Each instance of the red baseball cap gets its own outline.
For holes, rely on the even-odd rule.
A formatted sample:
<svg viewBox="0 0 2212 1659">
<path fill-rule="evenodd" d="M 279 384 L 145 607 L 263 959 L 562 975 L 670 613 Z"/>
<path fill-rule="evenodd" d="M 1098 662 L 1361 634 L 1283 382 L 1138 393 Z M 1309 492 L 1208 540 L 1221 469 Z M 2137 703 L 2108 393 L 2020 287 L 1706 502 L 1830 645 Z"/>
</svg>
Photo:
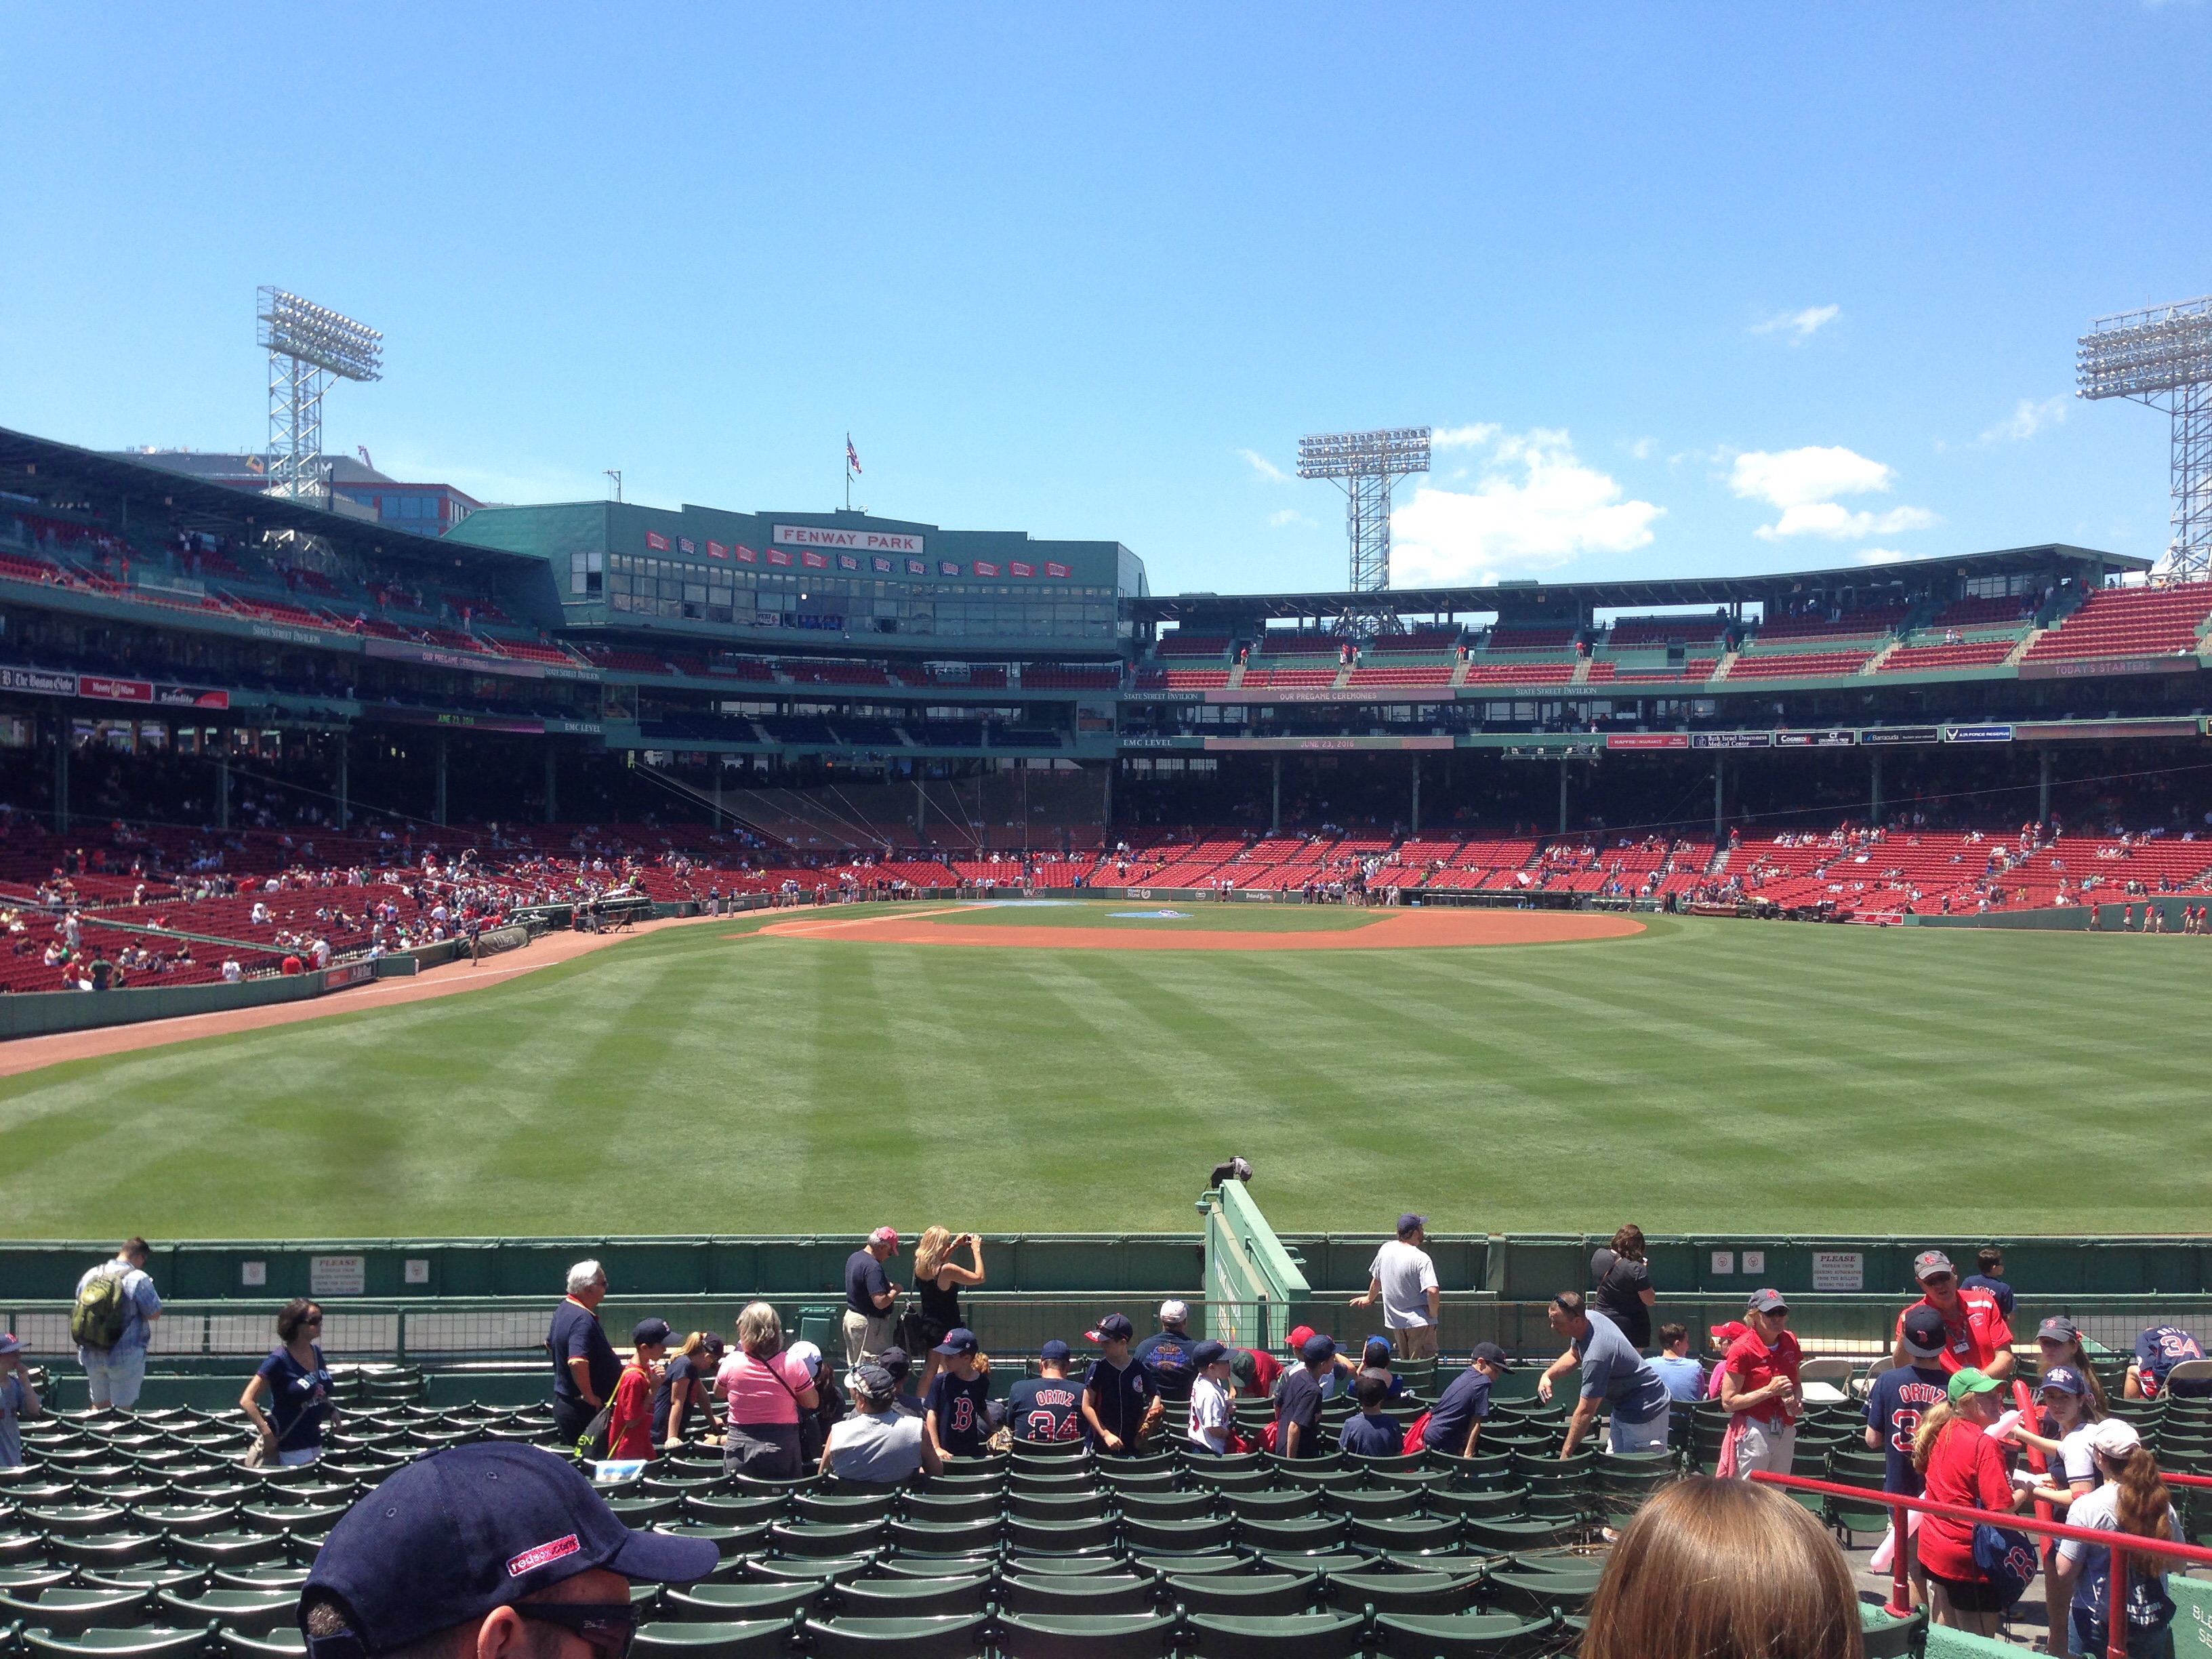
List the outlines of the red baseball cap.
<svg viewBox="0 0 2212 1659">
<path fill-rule="evenodd" d="M 1306 1341 L 1315 1334 L 1311 1326 L 1301 1325 L 1293 1328 L 1287 1334 L 1286 1341 L 1288 1346 L 1293 1352 L 1301 1350 Z"/>
<path fill-rule="evenodd" d="M 888 1244 L 896 1249 L 900 1243 L 900 1236 L 895 1229 L 887 1225 L 878 1227 L 870 1236 L 869 1241 L 872 1244 L 878 1243 Z"/>
</svg>

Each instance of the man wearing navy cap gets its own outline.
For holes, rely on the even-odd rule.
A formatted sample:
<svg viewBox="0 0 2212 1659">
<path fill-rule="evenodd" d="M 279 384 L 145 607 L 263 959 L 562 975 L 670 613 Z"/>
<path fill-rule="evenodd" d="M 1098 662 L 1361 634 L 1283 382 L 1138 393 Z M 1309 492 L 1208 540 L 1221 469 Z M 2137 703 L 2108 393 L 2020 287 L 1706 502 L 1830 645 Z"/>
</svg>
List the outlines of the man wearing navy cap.
<svg viewBox="0 0 2212 1659">
<path fill-rule="evenodd" d="M 400 1467 L 338 1520 L 318 1554 L 301 1595 L 297 1620 L 312 1659 L 358 1659 L 392 1654 L 422 1659 L 597 1659 L 625 1650 L 641 1613 L 629 1599 L 632 1582 L 687 1583 L 706 1577 L 720 1559 L 714 1541 L 628 1528 L 568 1461 L 531 1445 L 487 1442 L 447 1448 Z"/>
<path fill-rule="evenodd" d="M 1437 1352 L 1437 1330 L 1440 1316 L 1439 1283 L 1431 1258 L 1419 1247 L 1425 1242 L 1425 1217 L 1408 1212 L 1398 1218 L 1396 1237 L 1381 1247 L 1370 1266 L 1370 1285 L 1366 1293 L 1351 1298 L 1351 1306 L 1368 1306 L 1381 1299 L 1384 1309 L 1384 1322 L 1400 1354 L 1410 1359 L 1433 1358 Z"/>
<path fill-rule="evenodd" d="M 1486 1341 L 1474 1346 L 1470 1367 L 1447 1387 L 1431 1410 L 1424 1437 L 1425 1446 L 1451 1456 L 1474 1456 L 1483 1420 L 1490 1414 L 1492 1384 L 1511 1366 L 1508 1355 L 1498 1344 Z"/>
<path fill-rule="evenodd" d="M 1072 1352 L 1066 1343 L 1055 1338 L 1043 1344 L 1039 1354 L 1039 1376 L 1018 1381 L 1009 1391 L 1006 1421 L 1014 1437 L 1039 1441 L 1071 1441 L 1083 1437 L 1084 1424 L 1080 1410 L 1080 1389 L 1067 1376 Z"/>
</svg>

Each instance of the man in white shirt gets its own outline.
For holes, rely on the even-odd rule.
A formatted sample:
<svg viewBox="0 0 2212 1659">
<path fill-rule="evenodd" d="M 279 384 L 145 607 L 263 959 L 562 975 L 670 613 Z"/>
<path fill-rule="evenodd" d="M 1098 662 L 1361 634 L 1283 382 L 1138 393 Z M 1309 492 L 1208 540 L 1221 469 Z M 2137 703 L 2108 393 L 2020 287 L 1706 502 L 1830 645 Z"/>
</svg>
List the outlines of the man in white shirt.
<svg viewBox="0 0 2212 1659">
<path fill-rule="evenodd" d="M 1369 1306 L 1380 1298 L 1385 1310 L 1385 1323 L 1396 1353 L 1410 1360 L 1435 1358 L 1441 1295 L 1432 1259 L 1419 1247 L 1425 1240 L 1425 1217 L 1409 1212 L 1399 1217 L 1396 1239 L 1382 1246 L 1370 1267 L 1370 1285 L 1365 1293 L 1351 1298 L 1351 1306 Z"/>
</svg>

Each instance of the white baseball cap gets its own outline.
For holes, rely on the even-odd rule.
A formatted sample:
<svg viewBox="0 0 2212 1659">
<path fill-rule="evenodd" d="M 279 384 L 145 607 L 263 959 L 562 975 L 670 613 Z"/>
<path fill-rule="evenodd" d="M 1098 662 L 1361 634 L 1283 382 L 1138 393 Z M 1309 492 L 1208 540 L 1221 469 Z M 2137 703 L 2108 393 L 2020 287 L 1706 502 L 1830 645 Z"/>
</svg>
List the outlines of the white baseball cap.
<svg viewBox="0 0 2212 1659">
<path fill-rule="evenodd" d="M 2129 1457 L 2142 1446 L 2141 1437 L 2136 1429 L 2124 1419 L 2108 1418 L 2096 1425 L 2090 1434 L 2089 1443 L 2096 1452 L 2118 1459 Z"/>
<path fill-rule="evenodd" d="M 1182 1300 L 1170 1299 L 1163 1302 L 1158 1310 L 1158 1318 L 1163 1324 L 1182 1324 L 1188 1321 L 1189 1309 Z"/>
</svg>

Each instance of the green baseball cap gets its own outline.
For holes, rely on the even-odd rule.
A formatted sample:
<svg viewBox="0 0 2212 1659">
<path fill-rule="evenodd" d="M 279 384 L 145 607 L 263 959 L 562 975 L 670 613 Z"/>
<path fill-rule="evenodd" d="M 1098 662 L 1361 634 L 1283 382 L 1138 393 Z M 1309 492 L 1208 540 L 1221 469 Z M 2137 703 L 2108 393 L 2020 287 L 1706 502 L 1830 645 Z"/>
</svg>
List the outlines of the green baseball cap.
<svg viewBox="0 0 2212 1659">
<path fill-rule="evenodd" d="M 2002 1386 L 2001 1382 L 1978 1368 L 1965 1367 L 1952 1375 L 1948 1384 L 1948 1397 L 1954 1405 L 1968 1395 L 1997 1390 Z"/>
</svg>

